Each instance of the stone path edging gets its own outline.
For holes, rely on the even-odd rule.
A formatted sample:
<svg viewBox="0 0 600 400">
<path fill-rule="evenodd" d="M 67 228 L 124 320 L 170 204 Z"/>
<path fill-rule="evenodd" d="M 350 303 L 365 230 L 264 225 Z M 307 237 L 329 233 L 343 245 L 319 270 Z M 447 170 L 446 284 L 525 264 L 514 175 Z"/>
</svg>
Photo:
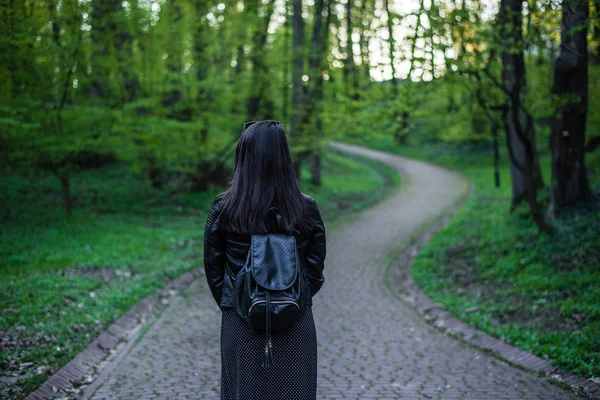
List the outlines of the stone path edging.
<svg viewBox="0 0 600 400">
<path fill-rule="evenodd" d="M 468 183 L 468 187 L 457 201 L 446 210 L 443 215 L 425 225 L 423 229 L 387 270 L 385 278 L 402 300 L 410 304 L 431 324 L 442 331 L 466 343 L 489 353 L 513 365 L 538 374 L 552 382 L 569 389 L 578 395 L 591 399 L 600 399 L 600 384 L 587 378 L 579 376 L 552 366 L 549 361 L 505 342 L 473 327 L 455 317 L 440 304 L 432 301 L 423 290 L 419 288 L 412 278 L 412 265 L 420 249 L 429 242 L 433 235 L 439 231 L 463 205 L 473 191 L 473 184 L 463 173 L 452 170 L 458 174 Z"/>
<path fill-rule="evenodd" d="M 160 291 L 143 299 L 131 308 L 121 317 L 114 322 L 80 353 L 50 377 L 36 390 L 28 396 L 25 400 L 70 399 L 78 399 L 88 386 L 92 385 L 103 369 L 115 359 L 125 354 L 128 346 L 132 345 L 145 324 L 153 319 L 177 292 L 185 288 L 203 272 L 202 268 L 195 268 L 172 280 Z"/>
</svg>

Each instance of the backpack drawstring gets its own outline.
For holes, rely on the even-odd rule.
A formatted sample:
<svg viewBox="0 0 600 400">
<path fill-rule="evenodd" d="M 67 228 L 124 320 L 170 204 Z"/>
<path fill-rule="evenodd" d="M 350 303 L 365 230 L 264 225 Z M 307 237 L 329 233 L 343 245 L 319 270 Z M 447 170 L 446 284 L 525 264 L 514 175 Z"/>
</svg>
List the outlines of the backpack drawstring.
<svg viewBox="0 0 600 400">
<path fill-rule="evenodd" d="M 264 361 L 262 367 L 266 368 L 270 367 L 273 363 L 273 355 L 272 344 L 270 335 L 271 331 L 271 320 L 270 322 L 271 314 L 270 294 L 267 290 L 266 295 L 266 333 L 265 352 L 265 356 Z"/>
</svg>

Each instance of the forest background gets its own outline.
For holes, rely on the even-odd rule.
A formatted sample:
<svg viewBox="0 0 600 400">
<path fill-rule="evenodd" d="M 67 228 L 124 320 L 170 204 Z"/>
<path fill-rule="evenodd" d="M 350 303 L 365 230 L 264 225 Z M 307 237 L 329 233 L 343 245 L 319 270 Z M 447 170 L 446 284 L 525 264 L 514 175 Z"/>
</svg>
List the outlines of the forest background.
<svg viewBox="0 0 600 400">
<path fill-rule="evenodd" d="M 22 399 L 137 301 L 161 288 L 168 280 L 200 264 L 203 221 L 212 197 L 229 184 L 234 149 L 244 121 L 273 118 L 283 122 L 291 143 L 295 167 L 304 191 L 317 197 L 329 220 L 372 202 L 399 180 L 389 169 L 331 151 L 329 141 L 341 140 L 438 163 L 461 172 L 474 183 L 474 190 L 458 215 L 418 254 L 412 276 L 431 297 L 474 326 L 551 360 L 554 365 L 597 380 L 600 375 L 600 217 L 598 211 L 600 140 L 600 2 L 579 0 L 409 0 L 129 0 L 9 0 L 0 4 L 0 187 L 1 193 L 0 282 L 0 394 Z"/>
</svg>

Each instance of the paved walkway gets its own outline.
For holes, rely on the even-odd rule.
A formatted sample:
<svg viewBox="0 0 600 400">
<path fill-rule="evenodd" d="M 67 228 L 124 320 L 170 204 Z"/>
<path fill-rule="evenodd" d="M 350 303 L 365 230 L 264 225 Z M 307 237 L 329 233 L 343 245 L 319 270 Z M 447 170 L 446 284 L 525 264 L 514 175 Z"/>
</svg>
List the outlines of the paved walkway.
<svg viewBox="0 0 600 400">
<path fill-rule="evenodd" d="M 463 184 L 458 176 L 443 169 L 420 162 L 369 150 L 340 145 L 343 149 L 385 162 L 410 177 L 410 186 L 362 213 L 336 230 L 328 231 L 328 256 L 326 264 L 326 283 L 315 299 L 314 311 L 319 344 L 319 399 L 544 399 L 575 399 L 573 395 L 543 380 L 500 361 L 440 332 L 428 324 L 409 306 L 397 300 L 385 285 L 383 279 L 385 268 L 391 260 L 390 249 L 397 248 L 408 241 L 418 227 L 437 215 L 460 195 Z M 219 399 L 220 359 L 219 344 L 220 312 L 213 302 L 203 277 L 176 299 L 119 364 L 111 367 L 110 374 L 95 393 L 93 399 Z"/>
</svg>

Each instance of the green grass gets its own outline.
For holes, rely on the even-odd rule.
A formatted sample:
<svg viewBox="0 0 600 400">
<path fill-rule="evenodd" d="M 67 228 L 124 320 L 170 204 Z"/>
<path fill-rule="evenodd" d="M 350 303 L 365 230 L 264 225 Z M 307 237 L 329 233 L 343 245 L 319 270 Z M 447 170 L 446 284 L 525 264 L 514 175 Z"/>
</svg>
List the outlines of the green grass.
<svg viewBox="0 0 600 400">
<path fill-rule="evenodd" d="M 416 257 L 412 270 L 415 281 L 434 301 L 440 303 L 457 317 L 482 330 L 544 358 L 549 358 L 552 364 L 587 377 L 600 376 L 600 214 L 597 202 L 563 214 L 553 223 L 556 233 L 552 236 L 540 235 L 528 215 L 526 205 L 521 206 L 510 215 L 510 179 L 506 160 L 501 164 L 501 188 L 494 185 L 491 153 L 476 150 L 456 149 L 446 145 L 398 147 L 385 137 L 365 143 L 372 147 L 434 162 L 459 171 L 471 179 L 474 185 L 473 193 L 448 224 L 425 245 Z M 550 175 L 550 160 L 546 151 L 540 159 L 544 181 L 548 183 Z M 587 156 L 588 165 L 598 165 L 600 155 L 598 151 Z M 600 188 L 598 175 L 590 177 L 597 194 Z"/>
<path fill-rule="evenodd" d="M 63 213 L 58 181 L 50 176 L 3 174 L 0 178 L 0 190 L 5 196 L 1 226 L 0 255 L 2 262 L 0 269 L 0 334 L 3 339 L 0 363 L 0 397 L 21 398 L 41 384 L 48 375 L 69 361 L 112 322 L 140 300 L 162 288 L 169 279 L 202 265 L 202 247 L 204 223 L 212 199 L 219 189 L 198 193 L 170 194 L 166 191 L 153 190 L 145 179 L 118 165 L 101 169 L 77 172 L 73 176 L 73 190 L 75 197 L 75 210 L 71 218 L 66 218 Z M 398 182 L 397 174 L 390 168 L 331 153 L 323 160 L 323 186 L 315 187 L 308 182 L 308 170 L 303 171 L 302 189 L 318 201 L 324 218 L 328 222 L 374 201 Z"/>
</svg>

